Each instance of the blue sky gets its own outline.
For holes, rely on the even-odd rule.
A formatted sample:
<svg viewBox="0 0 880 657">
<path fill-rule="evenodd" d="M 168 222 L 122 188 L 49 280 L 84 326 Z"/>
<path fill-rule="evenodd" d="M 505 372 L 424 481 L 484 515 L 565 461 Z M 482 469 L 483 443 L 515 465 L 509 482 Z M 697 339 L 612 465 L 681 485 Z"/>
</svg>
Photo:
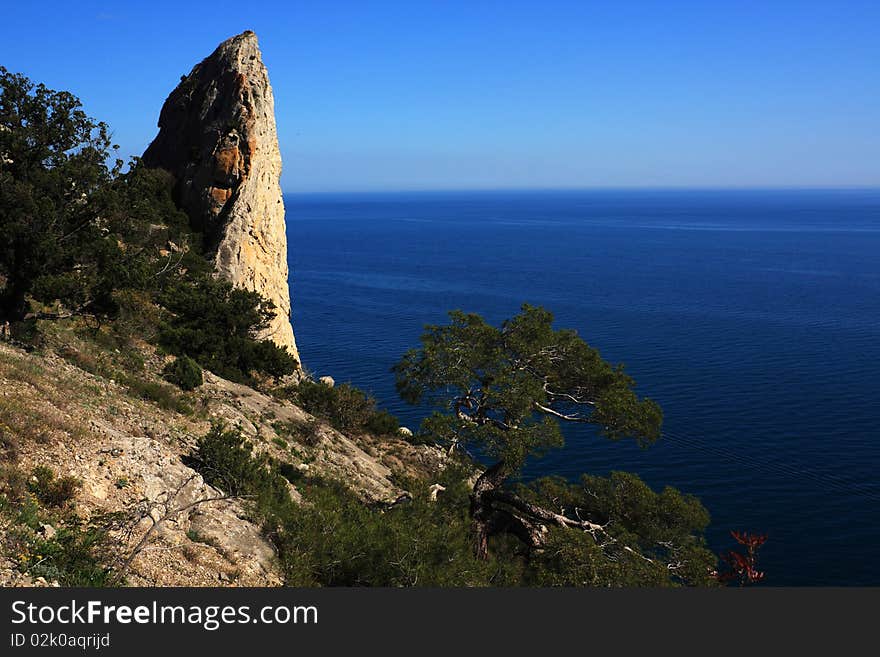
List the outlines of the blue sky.
<svg viewBox="0 0 880 657">
<path fill-rule="evenodd" d="M 249 28 L 257 33 L 274 89 L 286 191 L 317 191 L 492 188 L 880 186 L 880 2 L 581 2 L 544 1 L 254 2 L 239 2 L 24 2 L 4 4 L 0 64 L 53 87 L 77 93 L 90 114 L 109 123 L 124 154 L 140 154 L 155 134 L 161 103 L 183 75 L 226 38 Z"/>
</svg>

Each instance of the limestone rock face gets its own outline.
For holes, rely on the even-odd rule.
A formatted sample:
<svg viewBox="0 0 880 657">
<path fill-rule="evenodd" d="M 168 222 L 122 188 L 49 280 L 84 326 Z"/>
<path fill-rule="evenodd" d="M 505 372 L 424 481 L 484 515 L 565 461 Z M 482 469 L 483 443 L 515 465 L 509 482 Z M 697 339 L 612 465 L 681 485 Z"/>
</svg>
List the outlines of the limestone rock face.
<svg viewBox="0 0 880 657">
<path fill-rule="evenodd" d="M 254 32 L 248 31 L 222 42 L 211 55 L 193 68 L 166 100 L 159 118 L 159 133 L 142 157 L 147 166 L 168 169 L 176 179 L 175 196 L 178 203 L 188 214 L 194 229 L 202 232 L 207 246 L 214 255 L 215 272 L 237 286 L 258 292 L 276 304 L 276 315 L 263 336 L 286 348 L 299 360 L 291 323 L 284 207 L 280 185 L 281 161 L 275 121 L 273 93 Z"/>
</svg>

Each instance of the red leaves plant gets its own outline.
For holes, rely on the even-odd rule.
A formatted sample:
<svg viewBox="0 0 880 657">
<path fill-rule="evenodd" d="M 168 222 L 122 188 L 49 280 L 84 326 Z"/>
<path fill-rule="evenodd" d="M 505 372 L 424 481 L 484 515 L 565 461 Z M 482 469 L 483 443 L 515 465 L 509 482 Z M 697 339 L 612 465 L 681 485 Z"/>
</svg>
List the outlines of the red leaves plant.
<svg viewBox="0 0 880 657">
<path fill-rule="evenodd" d="M 726 571 L 713 573 L 717 580 L 726 583 L 737 582 L 741 586 L 758 583 L 764 579 L 765 573 L 757 569 L 757 552 L 767 539 L 767 535 L 753 534 L 746 532 L 731 531 L 731 536 L 741 545 L 745 547 L 745 553 L 730 550 L 721 554 L 720 557 L 727 567 Z"/>
</svg>

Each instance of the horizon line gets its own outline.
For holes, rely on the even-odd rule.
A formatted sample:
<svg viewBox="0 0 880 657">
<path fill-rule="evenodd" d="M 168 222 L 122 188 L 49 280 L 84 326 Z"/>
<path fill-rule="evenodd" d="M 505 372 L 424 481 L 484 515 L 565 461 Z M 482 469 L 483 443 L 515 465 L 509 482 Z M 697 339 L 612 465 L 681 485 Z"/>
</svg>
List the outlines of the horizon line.
<svg viewBox="0 0 880 657">
<path fill-rule="evenodd" d="M 506 192 L 517 193 L 564 192 L 570 193 L 587 192 L 732 192 L 740 191 L 745 192 L 791 192 L 795 191 L 836 192 L 854 191 L 871 192 L 880 192 L 880 183 L 872 185 L 787 185 L 695 186 L 677 185 L 655 186 L 595 186 L 573 187 L 489 187 L 387 188 L 314 189 L 286 190 L 282 187 L 282 194 L 311 195 L 354 194 L 400 194 L 411 193 L 415 194 L 440 193 L 491 193 Z"/>
</svg>

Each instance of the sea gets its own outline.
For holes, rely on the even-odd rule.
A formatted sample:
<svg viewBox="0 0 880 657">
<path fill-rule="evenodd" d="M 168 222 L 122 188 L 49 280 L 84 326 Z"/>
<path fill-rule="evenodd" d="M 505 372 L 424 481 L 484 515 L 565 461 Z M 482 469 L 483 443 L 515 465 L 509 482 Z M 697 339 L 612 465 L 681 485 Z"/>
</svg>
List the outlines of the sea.
<svg viewBox="0 0 880 657">
<path fill-rule="evenodd" d="M 640 393 L 656 400 L 665 412 L 663 436 L 645 450 L 631 441 L 608 442 L 583 425 L 566 429 L 566 446 L 526 465 L 524 477 L 559 474 L 576 481 L 582 473 L 605 475 L 616 470 L 636 472 L 656 490 L 668 485 L 698 496 L 713 517 L 706 537 L 715 552 L 736 548 L 731 529 L 768 535 L 760 554 L 767 586 L 880 586 L 880 189 L 842 190 L 716 190 L 498 191 L 306 194 L 286 195 L 293 325 L 303 362 L 308 371 L 360 386 L 414 430 L 427 411 L 400 401 L 390 369 L 406 350 L 418 345 L 424 325 L 444 323 L 452 308 L 479 313 L 494 324 L 517 313 L 524 301 L 551 310 L 558 328 L 573 328 L 608 361 L 625 364 Z"/>
</svg>

